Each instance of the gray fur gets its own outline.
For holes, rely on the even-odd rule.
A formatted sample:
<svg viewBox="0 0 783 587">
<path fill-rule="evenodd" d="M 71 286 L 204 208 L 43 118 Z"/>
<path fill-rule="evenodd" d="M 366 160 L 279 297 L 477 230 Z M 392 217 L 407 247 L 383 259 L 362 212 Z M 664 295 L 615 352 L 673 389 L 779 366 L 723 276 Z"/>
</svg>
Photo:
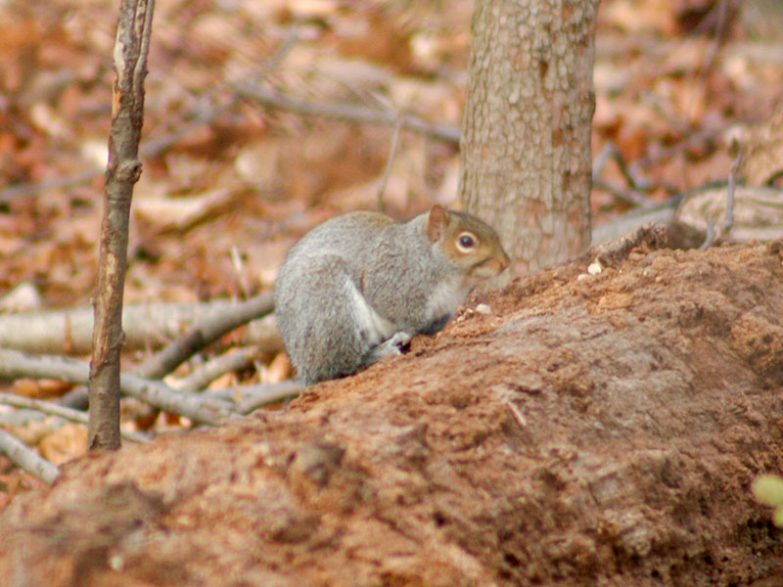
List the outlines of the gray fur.
<svg viewBox="0 0 783 587">
<path fill-rule="evenodd" d="M 420 332 L 432 333 L 442 327 L 471 289 L 462 282 L 463 272 L 444 256 L 438 242 L 430 243 L 426 233 L 428 212 L 399 225 L 381 213 L 356 212 L 332 219 L 307 234 L 290 252 L 278 278 L 275 297 L 277 322 L 290 357 L 301 379 L 307 384 L 352 374 L 389 354 L 400 354 L 399 347 Z M 437 307 L 428 307 L 431 294 L 439 288 L 459 291 Z M 368 320 L 367 315 L 377 316 L 378 320 Z"/>
</svg>

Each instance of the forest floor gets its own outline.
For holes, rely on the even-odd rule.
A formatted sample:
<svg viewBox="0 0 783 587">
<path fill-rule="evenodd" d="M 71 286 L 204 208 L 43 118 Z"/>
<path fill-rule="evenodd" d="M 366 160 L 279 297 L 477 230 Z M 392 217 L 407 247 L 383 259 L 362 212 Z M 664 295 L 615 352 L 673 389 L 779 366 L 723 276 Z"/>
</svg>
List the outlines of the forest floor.
<svg viewBox="0 0 783 587">
<path fill-rule="evenodd" d="M 779 440 L 770 418 L 780 416 L 763 398 L 721 397 L 735 416 L 749 419 L 731 434 L 712 436 L 718 417 L 692 404 L 682 418 L 708 419 L 708 432 L 689 450 L 683 442 L 674 466 L 652 439 L 637 466 L 671 467 L 685 476 L 692 506 L 733 527 L 746 546 L 726 545 L 726 555 L 690 540 L 701 533 L 705 544 L 720 531 L 677 512 L 654 517 L 655 501 L 625 518 L 601 520 L 599 536 L 571 529 L 564 500 L 581 485 L 558 468 L 600 429 L 570 440 L 560 426 L 581 418 L 592 427 L 603 400 L 597 377 L 622 378 L 637 369 L 618 358 L 634 352 L 638 361 L 697 361 L 686 393 L 722 389 L 718 374 L 733 374 L 748 389 L 779 389 L 779 364 L 763 350 L 779 342 L 777 330 L 745 340 L 727 317 L 738 320 L 751 333 L 764 326 L 749 304 L 756 301 L 774 325 L 780 325 L 779 280 L 767 249 L 750 246 L 697 253 L 639 253 L 620 271 L 576 282 L 581 264 L 524 278 L 491 302 L 493 316 L 467 315 L 436 340 L 417 340 L 411 355 L 345 382 L 323 386 L 316 402 L 309 396 L 293 404 L 283 424 L 272 410 L 221 431 L 198 433 L 179 450 L 180 437 L 125 451 L 129 463 L 89 458 L 73 467 L 61 492 L 76 491 L 79 468 L 118 466 L 116 479 L 132 479 L 135 459 L 170 459 L 223 437 L 228 462 L 215 463 L 216 475 L 230 475 L 265 445 L 258 439 L 292 437 L 275 448 L 296 462 L 304 442 L 313 445 L 316 465 L 323 456 L 319 443 L 348 447 L 349 479 L 358 492 L 378 491 L 371 452 L 395 470 L 381 449 L 390 437 L 369 434 L 386 426 L 363 411 L 371 408 L 412 426 L 410 467 L 441 467 L 421 454 L 420 443 L 451 461 L 496 458 L 498 468 L 510 467 L 502 446 L 527 446 L 525 427 L 552 425 L 551 437 L 520 466 L 536 475 L 515 486 L 499 473 L 476 486 L 476 511 L 443 487 L 457 480 L 448 467 L 417 491 L 444 490 L 429 513 L 415 508 L 405 515 L 435 521 L 414 551 L 437 534 L 442 566 L 501 582 L 539 576 L 521 568 L 532 555 L 510 538 L 508 553 L 496 547 L 508 537 L 555 527 L 565 531 L 560 565 L 580 565 L 588 575 L 617 556 L 616 570 L 643 554 L 687 545 L 688 558 L 678 566 L 637 567 L 653 577 L 687 577 L 686 567 L 737 583 L 759 576 L 746 552 L 771 552 L 763 513 L 746 504 L 749 475 L 781 464 L 770 455 L 704 472 L 695 464 L 708 446 L 743 442 L 744 429 Z M 383 204 L 391 215 L 408 218 L 435 202 L 456 206 L 459 152 L 457 143 L 467 72 L 472 2 L 362 2 L 279 0 L 264 2 L 158 1 L 149 65 L 143 146 L 144 171 L 134 197 L 126 303 L 192 302 L 247 298 L 272 286 L 287 249 L 309 229 L 334 214 Z M 596 41 L 593 212 L 596 225 L 728 177 L 735 155 L 733 145 L 761 144 L 744 175 L 749 184 L 782 186 L 779 164 L 783 159 L 783 6 L 776 0 L 746 0 L 740 13 L 728 0 L 602 0 Z M 110 107 L 116 2 L 57 0 L 41 3 L 0 4 L 0 312 L 88 307 L 94 285 Z M 486 336 L 498 338 L 496 353 L 520 341 L 511 335 L 520 311 L 555 319 L 570 302 L 573 322 L 563 321 L 563 336 L 578 336 L 580 320 L 599 313 L 610 331 L 617 329 L 611 309 L 643 324 L 646 310 L 677 332 L 660 347 L 664 360 L 634 349 L 652 330 L 568 366 L 569 378 L 555 365 L 502 392 L 504 370 L 472 362 L 471 349 L 483 349 Z M 7 428 L 59 465 L 86 452 L 86 428 L 47 418 Z M 210 388 L 221 391 L 242 384 L 281 382 L 292 375 L 284 352 L 262 351 L 252 365 L 217 379 Z M 41 484 L 0 457 L 0 509 Z M 623 405 L 606 429 L 619 425 L 617 453 L 644 448 L 622 435 L 629 425 L 654 428 L 656 419 Z M 53 381 L 18 380 L 0 389 L 33 398 L 56 399 L 72 388 Z M 130 430 L 185 431 L 190 423 L 165 413 L 151 423 L 127 409 L 123 425 Z M 453 538 L 463 530 L 481 534 L 483 519 L 497 530 L 494 560 L 489 543 L 464 544 Z M 176 373 L 184 377 L 198 361 L 234 349 L 239 340 L 229 335 Z M 394 120 L 402 112 L 433 126 L 424 133 L 402 130 L 395 142 Z M 408 503 L 402 494 L 362 502 L 360 522 L 372 519 L 368 509 Z M 560 341 L 537 359 L 547 366 L 566 341 L 541 324 L 541 336 Z M 637 553 L 617 536 L 635 540 L 636 516 L 650 522 Z M 144 489 L 177 497 L 203 490 L 149 483 Z M 452 377 L 469 375 L 474 365 L 487 386 L 459 387 Z M 413 518 L 401 516 L 399 529 L 389 525 L 378 535 L 404 539 Z M 368 110 L 393 122 L 375 125 L 349 121 Z M 420 362 L 446 377 L 438 397 Z M 534 490 L 526 505 L 493 492 Z M 126 370 L 143 361 L 149 350 L 134 350 L 123 357 Z M 680 541 L 655 533 L 677 517 Z M 300 424 L 331 420 L 335 428 L 298 431 Z M 339 492 L 325 491 L 325 507 L 343 508 Z M 705 356 L 729 343 L 725 366 Z M 706 497 L 694 489 L 698 476 L 716 485 Z M 514 529 L 503 526 L 506 512 L 525 512 Z M 358 533 L 354 552 L 377 562 Z M 388 384 L 393 401 L 381 404 L 380 380 Z M 340 427 L 352 417 L 367 423 L 354 431 Z M 41 507 L 62 498 L 34 492 Z M 602 375 L 599 360 L 626 371 Z M 760 284 L 740 285 L 759 266 Z M 363 434 L 368 447 L 347 443 L 353 434 Z M 618 151 L 629 173 L 605 156 Z M 416 394 L 407 393 L 400 376 L 417 383 Z M 431 423 L 429 432 L 416 429 L 413 416 Z M 507 408 L 502 396 L 513 391 L 517 408 Z M 568 491 L 544 496 L 547 482 Z M 307 502 L 304 529 L 318 507 Z M 584 329 L 603 341 L 597 321 Z M 402 551 L 384 563 L 406 565 Z M 742 503 L 741 517 L 730 515 L 735 504 Z M 546 517 L 564 507 L 556 522 Z M 539 545 L 551 557 L 554 545 Z M 283 548 L 275 556 L 295 556 Z"/>
</svg>

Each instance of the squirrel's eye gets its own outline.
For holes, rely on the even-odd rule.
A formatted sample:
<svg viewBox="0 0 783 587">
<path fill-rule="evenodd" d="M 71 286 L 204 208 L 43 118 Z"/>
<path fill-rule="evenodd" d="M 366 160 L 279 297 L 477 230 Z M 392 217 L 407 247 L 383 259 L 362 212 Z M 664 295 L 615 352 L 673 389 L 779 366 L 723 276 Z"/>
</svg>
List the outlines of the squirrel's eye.
<svg viewBox="0 0 783 587">
<path fill-rule="evenodd" d="M 469 234 L 461 234 L 458 239 L 458 247 L 462 250 L 466 250 L 474 248 L 476 244 L 475 238 Z"/>
</svg>

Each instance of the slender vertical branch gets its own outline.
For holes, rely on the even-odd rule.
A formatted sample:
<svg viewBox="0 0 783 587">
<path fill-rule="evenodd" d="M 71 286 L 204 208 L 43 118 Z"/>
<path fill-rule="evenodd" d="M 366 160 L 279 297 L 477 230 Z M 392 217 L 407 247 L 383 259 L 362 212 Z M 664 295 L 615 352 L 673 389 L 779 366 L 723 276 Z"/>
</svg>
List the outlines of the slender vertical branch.
<svg viewBox="0 0 783 587">
<path fill-rule="evenodd" d="M 107 167 L 103 215 L 101 227 L 98 281 L 94 300 L 95 318 L 93 336 L 93 351 L 90 372 L 90 404 L 89 443 L 90 449 L 117 449 L 120 445 L 119 420 L 120 385 L 120 355 L 123 339 L 121 320 L 124 283 L 127 261 L 128 226 L 133 189 L 141 174 L 141 163 L 137 157 L 143 118 L 144 96 L 144 82 L 154 8 L 154 0 L 121 0 L 114 52 L 115 79 L 113 89 L 111 130 L 109 140 L 109 159 Z"/>
</svg>

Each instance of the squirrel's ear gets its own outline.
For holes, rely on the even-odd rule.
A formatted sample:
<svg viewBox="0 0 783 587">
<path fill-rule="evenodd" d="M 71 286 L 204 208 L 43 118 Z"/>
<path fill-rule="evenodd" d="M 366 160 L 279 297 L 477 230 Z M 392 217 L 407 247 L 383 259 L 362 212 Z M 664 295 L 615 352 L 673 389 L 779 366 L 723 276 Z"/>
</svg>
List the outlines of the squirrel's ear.
<svg viewBox="0 0 783 587">
<path fill-rule="evenodd" d="M 430 241 L 433 243 L 439 240 L 446 230 L 449 224 L 450 219 L 447 210 L 439 205 L 434 205 L 429 212 L 427 227 L 427 235 Z"/>
</svg>

